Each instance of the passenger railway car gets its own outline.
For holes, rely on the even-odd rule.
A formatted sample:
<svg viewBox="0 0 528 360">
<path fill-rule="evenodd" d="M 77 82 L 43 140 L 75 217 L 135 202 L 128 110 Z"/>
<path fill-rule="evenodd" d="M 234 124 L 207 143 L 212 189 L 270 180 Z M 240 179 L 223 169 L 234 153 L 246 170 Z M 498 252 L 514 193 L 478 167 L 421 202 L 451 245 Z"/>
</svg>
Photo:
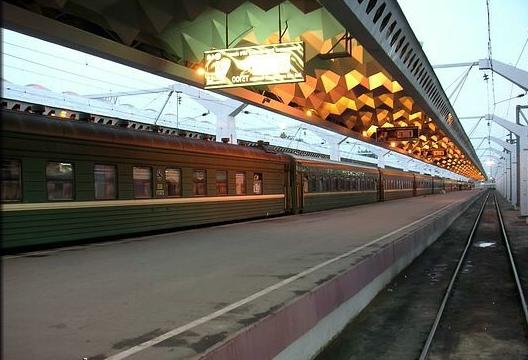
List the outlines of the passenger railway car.
<svg viewBox="0 0 528 360">
<path fill-rule="evenodd" d="M 266 149 L 232 145 L 94 123 L 90 121 L 68 120 L 20 111 L 2 110 L 2 249 L 13 251 L 27 247 L 61 245 L 186 227 L 279 215 L 315 211 L 433 193 L 436 187 L 448 190 L 459 190 L 460 183 L 412 173 L 317 159 L 309 159 L 271 152 Z"/>
<path fill-rule="evenodd" d="M 380 192 L 381 200 L 391 200 L 415 196 L 415 189 L 414 174 L 393 169 L 380 169 L 382 182 L 381 184 L 382 188 Z"/>
<path fill-rule="evenodd" d="M 296 184 L 297 203 L 293 206 L 293 212 L 309 212 L 374 202 L 378 201 L 379 196 L 378 191 L 379 172 L 377 168 L 352 165 L 326 160 L 295 158 L 295 179 L 291 182 Z"/>
<path fill-rule="evenodd" d="M 420 174 L 416 174 L 415 177 L 415 196 L 427 195 L 433 193 L 433 184 L 432 177 L 427 175 Z"/>
<path fill-rule="evenodd" d="M 57 120 L 39 115 L 4 111 L 2 118 L 2 148 L 3 152 L 2 171 L 2 236 L 4 248 L 21 247 L 40 244 L 62 243 L 173 228 L 283 214 L 285 210 L 285 175 L 289 161 L 288 157 L 251 148 L 201 141 L 134 130 L 115 128 L 86 122 Z"/>
</svg>

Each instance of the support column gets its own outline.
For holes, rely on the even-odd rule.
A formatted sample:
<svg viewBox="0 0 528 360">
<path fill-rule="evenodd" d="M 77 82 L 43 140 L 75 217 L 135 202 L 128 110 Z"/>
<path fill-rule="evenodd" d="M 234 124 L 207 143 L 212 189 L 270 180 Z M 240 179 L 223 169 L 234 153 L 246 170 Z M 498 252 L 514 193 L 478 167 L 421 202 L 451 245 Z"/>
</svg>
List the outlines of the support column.
<svg viewBox="0 0 528 360">
<path fill-rule="evenodd" d="M 237 144 L 236 128 L 235 117 L 230 115 L 217 115 L 216 124 L 216 138 L 217 142 L 225 142 L 233 144 Z"/>
<path fill-rule="evenodd" d="M 340 152 L 340 145 L 348 138 L 346 137 L 341 140 L 338 139 L 337 136 L 333 135 L 323 134 L 325 133 L 314 132 L 320 136 L 329 146 L 329 150 L 330 160 L 337 161 L 341 161 Z"/>
<path fill-rule="evenodd" d="M 491 135 L 489 139 L 500 145 L 509 152 L 505 155 L 507 159 L 507 163 L 509 164 L 508 171 L 508 178 L 505 180 L 509 182 L 509 199 L 514 208 L 518 207 L 517 194 L 517 152 L 516 145 L 497 138 Z"/>
<path fill-rule="evenodd" d="M 506 158 L 507 154 L 494 148 L 489 149 L 498 155 L 498 168 L 500 168 L 500 172 L 496 173 L 498 178 L 500 173 L 501 185 L 500 191 L 503 196 L 504 197 L 509 200 L 509 181 L 507 181 L 508 177 L 508 162 Z"/>
<path fill-rule="evenodd" d="M 404 173 L 405 172 L 408 172 L 410 167 L 410 165 L 414 160 L 412 159 L 408 159 L 410 160 L 405 161 L 403 168 Z"/>
<path fill-rule="evenodd" d="M 331 139 L 331 141 L 328 141 L 330 149 L 330 160 L 336 161 L 340 161 L 340 145 L 337 139 Z"/>
<path fill-rule="evenodd" d="M 226 107 L 220 109 L 216 109 L 215 115 L 217 119 L 216 126 L 216 142 L 225 142 L 233 144 L 237 144 L 236 127 L 235 117 L 248 105 L 243 103 L 234 109 Z"/>
<path fill-rule="evenodd" d="M 390 153 L 390 151 L 386 152 L 382 151 L 379 151 L 377 154 L 378 158 L 377 161 L 378 159 L 377 167 L 382 169 L 385 168 L 386 161 L 384 157 Z"/>
<path fill-rule="evenodd" d="M 519 175 L 518 192 L 520 199 L 519 204 L 521 216 L 525 216 L 528 217 L 528 127 L 513 123 L 506 120 L 495 115 L 487 115 L 486 118 L 493 121 L 499 125 L 514 133 L 518 136 L 519 155 L 518 171 Z M 519 106 L 517 109 L 517 116 L 518 118 L 521 110 Z"/>
</svg>

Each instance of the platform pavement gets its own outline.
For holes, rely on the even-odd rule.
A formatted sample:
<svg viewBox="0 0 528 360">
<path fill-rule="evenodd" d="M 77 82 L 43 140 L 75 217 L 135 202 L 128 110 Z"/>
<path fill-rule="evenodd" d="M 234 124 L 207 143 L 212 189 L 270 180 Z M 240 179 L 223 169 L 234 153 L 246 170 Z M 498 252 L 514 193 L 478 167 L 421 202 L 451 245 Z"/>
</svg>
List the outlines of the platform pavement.
<svg viewBox="0 0 528 360">
<path fill-rule="evenodd" d="M 239 335 L 245 336 L 243 330 L 255 325 L 306 295 L 351 267 L 363 263 L 379 250 L 377 239 L 390 240 L 386 234 L 399 236 L 431 214 L 448 214 L 451 208 L 468 202 L 480 193 L 474 190 L 363 205 L 344 209 L 184 231 L 117 242 L 75 247 L 3 258 L 3 354 L 5 359 L 123 359 L 161 359 L 198 358 L 215 346 L 219 349 Z M 285 339 L 276 331 L 277 337 L 261 343 L 246 338 L 246 353 L 253 351 L 262 358 L 273 356 L 269 341 L 279 344 Z M 319 315 L 316 309 L 305 317 L 286 320 L 294 323 L 283 326 L 295 328 L 306 326 Z"/>
</svg>

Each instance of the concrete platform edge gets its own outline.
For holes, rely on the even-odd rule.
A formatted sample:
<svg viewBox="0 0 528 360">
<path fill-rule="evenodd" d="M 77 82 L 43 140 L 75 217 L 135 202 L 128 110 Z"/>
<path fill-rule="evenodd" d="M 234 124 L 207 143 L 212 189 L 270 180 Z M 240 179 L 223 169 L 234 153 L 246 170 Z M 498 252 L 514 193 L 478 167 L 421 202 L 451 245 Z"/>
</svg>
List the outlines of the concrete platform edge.
<svg viewBox="0 0 528 360">
<path fill-rule="evenodd" d="M 459 215 L 481 197 L 483 191 L 465 201 L 444 209 L 441 213 L 429 219 L 421 225 L 394 235 L 388 244 L 349 269 L 287 304 L 266 317 L 228 338 L 197 358 L 210 360 L 249 359 L 303 360 L 315 357 L 346 325 L 352 319 L 401 271 L 417 257 L 445 231 Z"/>
</svg>

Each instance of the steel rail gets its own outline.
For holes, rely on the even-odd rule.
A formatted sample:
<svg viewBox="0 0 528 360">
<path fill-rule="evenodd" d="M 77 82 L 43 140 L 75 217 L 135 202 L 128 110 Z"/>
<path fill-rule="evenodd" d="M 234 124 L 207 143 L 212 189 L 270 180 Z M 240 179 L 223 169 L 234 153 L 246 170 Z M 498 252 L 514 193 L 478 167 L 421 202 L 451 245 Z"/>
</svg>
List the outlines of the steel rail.
<svg viewBox="0 0 528 360">
<path fill-rule="evenodd" d="M 502 236 L 506 247 L 512 270 L 513 275 L 515 280 L 521 303 L 522 308 L 524 313 L 525 321 L 528 328 L 528 311 L 527 304 L 522 287 L 515 263 L 511 249 L 508 236 L 507 235 L 504 224 L 501 211 L 494 193 L 494 199 L 497 213 L 501 229 Z"/>
<path fill-rule="evenodd" d="M 468 238 L 466 245 L 460 257 L 456 267 L 453 273 L 450 281 L 443 298 L 435 319 L 423 348 L 419 356 L 419 360 L 425 360 L 427 357 L 431 347 L 432 341 L 436 332 L 442 316 L 444 312 L 448 299 L 450 296 L 455 282 L 461 268 L 478 226 L 483 212 L 488 200 L 489 196 L 489 191 L 481 207 Z"/>
</svg>

